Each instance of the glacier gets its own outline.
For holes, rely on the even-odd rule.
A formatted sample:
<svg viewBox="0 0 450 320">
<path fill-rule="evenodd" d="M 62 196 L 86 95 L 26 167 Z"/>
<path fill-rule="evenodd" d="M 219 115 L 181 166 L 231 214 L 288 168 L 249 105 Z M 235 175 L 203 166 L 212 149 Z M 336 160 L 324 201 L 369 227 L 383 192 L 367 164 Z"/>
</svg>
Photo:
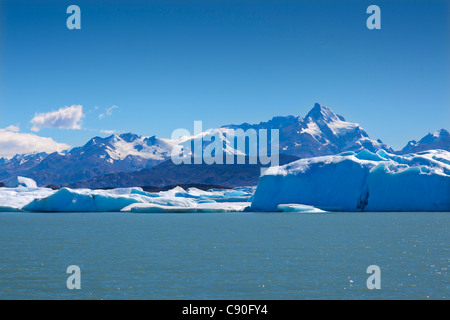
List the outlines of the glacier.
<svg viewBox="0 0 450 320">
<path fill-rule="evenodd" d="M 301 159 L 283 166 L 269 168 L 260 178 L 253 199 L 251 207 L 251 211 L 290 211 L 295 211 L 295 204 L 312 206 L 326 211 L 450 211 L 450 152 L 443 150 L 431 150 L 413 154 L 397 155 L 381 150 L 375 153 L 365 150 L 358 153 L 350 151 L 338 155 Z"/>
</svg>

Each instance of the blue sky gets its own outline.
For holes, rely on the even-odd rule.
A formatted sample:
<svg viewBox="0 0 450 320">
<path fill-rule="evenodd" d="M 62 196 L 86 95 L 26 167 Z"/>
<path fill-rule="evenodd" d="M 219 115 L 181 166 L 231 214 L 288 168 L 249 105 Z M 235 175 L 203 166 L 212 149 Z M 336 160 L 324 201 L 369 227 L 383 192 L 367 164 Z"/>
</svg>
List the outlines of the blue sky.
<svg viewBox="0 0 450 320">
<path fill-rule="evenodd" d="M 58 142 L 78 147 L 95 135 L 106 136 L 106 131 L 131 132 L 169 138 L 175 128 L 185 128 L 193 131 L 193 120 L 202 120 L 205 129 L 231 123 L 266 121 L 274 116 L 291 114 L 305 116 L 315 102 L 327 105 L 350 121 L 360 123 L 374 140 L 379 138 L 396 149 L 402 148 L 408 141 L 448 126 L 450 122 L 450 18 L 449 1 L 248 1 L 95 1 L 70 0 L 40 1 L 0 0 L 0 130 L 10 127 L 16 133 L 49 137 Z M 83 117 L 67 126 L 71 129 L 36 127 L 35 115 L 81 104 Z M 382 30 L 369 30 L 366 26 L 366 8 L 372 4 L 380 5 Z M 81 9 L 81 30 L 68 30 L 66 26 L 66 7 L 76 3 Z"/>
</svg>

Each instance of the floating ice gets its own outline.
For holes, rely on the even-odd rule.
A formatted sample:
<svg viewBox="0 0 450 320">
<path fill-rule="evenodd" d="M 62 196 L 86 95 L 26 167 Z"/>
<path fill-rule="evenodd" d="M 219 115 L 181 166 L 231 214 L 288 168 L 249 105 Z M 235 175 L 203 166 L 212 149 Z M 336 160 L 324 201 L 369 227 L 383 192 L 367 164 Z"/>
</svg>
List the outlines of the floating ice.
<svg viewBox="0 0 450 320">
<path fill-rule="evenodd" d="M 98 212 L 119 211 L 125 206 L 142 201 L 139 195 L 125 194 L 114 194 L 114 192 L 98 191 L 94 191 L 87 189 L 72 190 L 67 188 L 64 188 L 47 197 L 40 199 L 36 199 L 23 207 L 23 210 L 28 211 L 57 212 Z"/>
<path fill-rule="evenodd" d="M 375 154 L 365 150 L 357 154 L 350 152 L 341 155 L 302 159 L 280 167 L 270 167 L 260 179 L 253 199 L 251 209 L 262 211 L 276 211 L 279 204 L 302 204 L 330 210 L 357 211 L 450 211 L 450 153 L 443 150 L 433 150 L 400 156 L 388 153 L 382 150 Z"/>
<path fill-rule="evenodd" d="M 249 206 L 249 202 L 239 203 L 236 197 L 229 197 L 231 203 L 227 203 L 227 198 L 223 195 L 230 190 L 203 191 L 193 188 L 187 190 L 177 187 L 171 190 L 154 193 L 146 192 L 139 188 L 122 188 L 107 190 L 73 189 L 66 188 L 56 191 L 45 188 L 28 188 L 18 187 L 16 188 L 0 188 L 0 212 L 8 211 L 59 212 L 109 212 L 113 211 L 144 212 L 221 212 L 240 211 Z M 240 196 L 241 201 L 245 201 L 249 196 Z M 230 196 L 235 194 L 230 192 Z"/>
<path fill-rule="evenodd" d="M 36 188 L 37 186 L 36 182 L 32 179 L 24 177 L 18 176 L 4 183 L 6 187 L 10 188 L 23 187 L 32 188 Z"/>
<path fill-rule="evenodd" d="M 127 206 L 121 210 L 125 212 L 142 213 L 195 213 L 197 209 L 196 207 L 174 206 L 165 205 L 161 205 L 153 203 L 138 203 L 133 205 Z"/>
<path fill-rule="evenodd" d="M 39 199 L 47 197 L 53 194 L 55 192 L 53 190 L 45 188 L 28 188 L 19 187 L 15 188 L 0 188 L 0 212 L 16 211 L 20 211 L 24 206 L 36 199 Z"/>
<path fill-rule="evenodd" d="M 245 210 L 245 208 L 249 207 L 249 203 L 243 202 L 245 203 L 225 203 L 221 204 L 217 203 L 200 203 L 190 206 L 179 206 L 161 205 L 153 203 L 138 203 L 130 205 L 120 210 L 125 212 L 142 213 L 195 213 L 218 212 L 240 212 Z"/>
<path fill-rule="evenodd" d="M 18 177 L 16 188 L 0 188 L 0 211 L 91 212 L 112 211 L 135 212 L 175 212 L 194 213 L 207 212 L 274 211 L 297 212 L 347 211 L 450 211 L 450 151 L 434 150 L 401 156 L 381 151 L 374 153 L 365 150 L 359 153 L 349 152 L 337 155 L 298 160 L 284 166 L 269 168 L 260 179 L 254 194 L 255 187 L 241 187 L 230 190 L 216 189 L 205 191 L 195 188 L 184 189 L 178 186 L 171 190 L 159 192 L 146 192 L 139 188 L 123 188 L 108 190 L 70 189 L 66 188 L 56 191 L 50 189 L 33 187 L 32 179 Z"/>
<path fill-rule="evenodd" d="M 327 211 L 325 211 L 308 205 L 294 204 L 281 204 L 277 206 L 277 211 L 286 212 L 293 212 L 312 213 L 322 213 Z"/>
</svg>

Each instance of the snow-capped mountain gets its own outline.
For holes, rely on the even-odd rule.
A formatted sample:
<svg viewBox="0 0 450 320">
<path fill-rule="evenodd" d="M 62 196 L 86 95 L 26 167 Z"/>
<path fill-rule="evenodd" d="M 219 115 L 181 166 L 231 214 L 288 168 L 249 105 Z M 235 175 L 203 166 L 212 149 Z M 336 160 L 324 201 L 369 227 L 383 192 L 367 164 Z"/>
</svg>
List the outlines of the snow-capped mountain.
<svg viewBox="0 0 450 320">
<path fill-rule="evenodd" d="M 257 125 L 250 125 L 246 123 L 239 125 L 234 125 L 224 126 L 223 128 L 241 129 L 245 130 L 250 128 L 255 129 L 279 129 L 280 149 L 279 153 L 293 155 L 302 158 L 335 154 L 346 151 L 359 151 L 364 148 L 370 151 L 375 152 L 381 149 L 391 152 L 394 152 L 390 147 L 379 140 L 374 140 L 370 139 L 367 133 L 359 124 L 347 122 L 343 117 L 334 113 L 330 108 L 316 103 L 309 113 L 304 118 L 292 116 L 282 117 L 276 117 L 267 122 L 262 122 Z"/>
<path fill-rule="evenodd" d="M 64 153 L 18 155 L 11 159 L 0 162 L 0 181 L 5 181 L 10 178 L 19 175 L 32 178 L 40 185 L 54 184 L 59 185 L 92 178 L 110 173 L 131 172 L 153 167 L 169 159 L 173 148 L 202 139 L 203 149 L 210 143 L 218 139 L 223 142 L 225 154 L 245 154 L 247 150 L 238 150 L 237 146 L 231 143 L 234 136 L 234 130 L 241 129 L 245 131 L 249 129 L 279 129 L 279 154 L 301 158 L 336 154 L 345 151 L 358 151 L 364 148 L 374 152 L 380 149 L 393 152 L 391 148 L 379 140 L 372 140 L 359 124 L 347 122 L 342 116 L 336 114 L 329 108 L 316 103 L 304 119 L 298 116 L 277 116 L 268 121 L 257 124 L 244 123 L 239 125 L 227 125 L 220 128 L 205 131 L 193 137 L 183 138 L 178 141 L 153 137 L 144 137 L 131 133 L 110 136 L 105 138 L 95 137 L 83 146 L 74 148 Z"/>
<path fill-rule="evenodd" d="M 399 152 L 400 154 L 413 153 L 429 150 L 436 149 L 440 149 L 450 151 L 450 134 L 446 129 L 442 129 L 436 132 L 428 134 L 419 141 L 418 142 L 414 140 L 408 142 L 406 146 Z"/>
<path fill-rule="evenodd" d="M 49 155 L 44 152 L 39 153 L 34 153 L 17 155 L 10 159 L 2 158 L 0 160 L 0 180 L 4 181 L 14 176 L 19 176 L 25 174 L 29 170 L 36 166 L 38 164 Z"/>
<path fill-rule="evenodd" d="M 158 138 L 154 136 L 150 137 L 142 137 L 132 133 L 126 133 L 119 135 L 115 134 L 106 138 L 96 137 L 92 139 L 84 146 L 80 148 L 76 148 L 71 150 L 67 155 L 74 156 L 82 156 L 86 154 L 90 155 L 94 154 L 112 164 L 116 161 L 123 161 L 129 158 L 137 157 L 149 161 L 158 161 L 166 159 L 168 157 L 175 143 L 170 140 Z"/>
<path fill-rule="evenodd" d="M 266 122 L 261 122 L 257 124 L 244 123 L 239 125 L 234 124 L 222 126 L 221 128 L 208 130 L 183 142 L 182 144 L 191 143 L 195 140 L 203 139 L 203 150 L 211 141 L 215 141 L 216 137 L 223 142 L 224 152 L 227 154 L 244 154 L 249 151 L 239 149 L 235 141 L 233 142 L 236 136 L 235 130 L 240 129 L 244 131 L 251 129 L 256 130 L 264 129 L 268 130 L 275 129 L 279 129 L 279 154 L 291 155 L 302 158 L 335 154 L 347 151 L 358 151 L 365 149 L 374 152 L 383 149 L 389 152 L 394 152 L 390 147 L 379 140 L 371 140 L 366 132 L 359 124 L 348 122 L 341 116 L 333 112 L 330 108 L 316 103 L 304 119 L 299 116 L 290 115 L 285 117 L 277 116 Z M 266 146 L 270 151 L 270 146 Z M 262 147 L 257 145 L 258 148 Z"/>
<path fill-rule="evenodd" d="M 171 140 L 162 139 L 155 137 L 143 137 L 130 133 L 119 135 L 113 135 L 106 138 L 96 137 L 81 147 L 74 148 L 65 153 L 53 153 L 49 155 L 43 153 L 24 156 L 16 156 L 6 163 L 0 166 L 0 180 L 4 181 L 13 176 L 20 175 L 30 177 L 37 181 L 39 185 L 58 184 L 87 179 L 106 173 L 119 172 L 130 172 L 153 166 L 168 158 L 174 144 Z"/>
</svg>

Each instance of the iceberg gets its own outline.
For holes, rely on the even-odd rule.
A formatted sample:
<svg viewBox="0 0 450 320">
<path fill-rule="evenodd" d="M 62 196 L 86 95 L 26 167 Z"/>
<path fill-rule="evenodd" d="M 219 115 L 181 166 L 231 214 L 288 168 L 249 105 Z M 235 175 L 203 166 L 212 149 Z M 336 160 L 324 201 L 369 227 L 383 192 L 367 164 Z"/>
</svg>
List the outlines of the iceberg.
<svg viewBox="0 0 450 320">
<path fill-rule="evenodd" d="M 260 178 L 251 205 L 251 210 L 262 211 L 293 210 L 292 204 L 310 205 L 323 210 L 348 211 L 450 211 L 450 152 L 442 150 L 431 150 L 414 154 L 400 155 L 390 154 L 383 150 L 373 153 L 366 149 L 358 153 L 348 152 L 339 155 L 318 157 L 298 160 L 283 166 L 269 168 Z M 290 206 L 280 206 L 284 204 L 290 204 Z"/>
<path fill-rule="evenodd" d="M 6 187 L 11 188 L 21 187 L 32 188 L 36 188 L 37 186 L 36 182 L 33 179 L 19 176 L 16 177 L 4 183 Z"/>
<path fill-rule="evenodd" d="M 328 211 L 450 211 L 450 152 L 442 150 L 431 150 L 417 153 L 400 155 L 389 153 L 383 150 L 374 153 L 367 150 L 363 150 L 358 153 L 347 151 L 338 155 L 301 159 L 282 166 L 272 167 L 264 172 L 256 187 L 240 187 L 232 189 L 211 189 L 206 191 L 195 188 L 184 189 L 179 186 L 167 191 L 147 192 L 137 187 L 105 190 L 73 189 L 65 188 L 58 190 L 36 187 L 31 179 L 20 177 L 8 188 L 0 188 L 0 212 L 8 211 L 53 212 L 108 212 L 145 213 L 189 213 L 267 211 L 317 213 Z"/>
<path fill-rule="evenodd" d="M 237 197 L 243 202 L 237 202 L 236 194 L 229 190 L 213 190 L 205 191 L 193 188 L 187 190 L 177 187 L 170 190 L 153 193 L 143 191 L 142 188 L 121 188 L 105 190 L 76 189 L 64 188 L 56 191 L 49 188 L 15 187 L 17 188 L 0 188 L 0 212 L 16 212 L 20 211 L 41 212 L 114 212 L 153 213 L 157 212 L 164 213 L 182 212 L 186 213 L 209 212 L 221 212 L 242 211 L 250 205 L 246 196 Z M 228 197 L 223 195 L 228 192 Z"/>
<path fill-rule="evenodd" d="M 120 211 L 126 212 L 141 213 L 195 213 L 197 209 L 196 207 L 175 206 L 165 205 L 161 205 L 153 203 L 139 203 L 137 204 L 131 205 L 124 208 Z"/>
<path fill-rule="evenodd" d="M 30 188 L 19 187 L 15 188 L 0 188 L 0 212 L 10 212 L 21 211 L 24 206 L 36 199 L 40 199 L 45 198 L 52 195 L 55 192 L 51 189 L 45 188 Z"/>
<path fill-rule="evenodd" d="M 143 213 L 212 213 L 235 212 L 241 212 L 250 206 L 248 202 L 240 203 L 235 203 L 222 204 L 216 203 L 202 203 L 194 204 L 191 206 L 180 206 L 162 205 L 154 203 L 140 203 L 132 204 L 120 210 L 124 212 Z"/>
<path fill-rule="evenodd" d="M 40 199 L 36 199 L 23 207 L 23 210 L 28 211 L 53 212 L 100 212 L 119 211 L 124 207 L 133 203 L 140 202 L 139 195 L 125 194 L 118 195 L 110 192 L 100 191 L 94 191 L 87 189 L 72 190 L 68 188 L 64 188 L 47 197 Z"/>
<path fill-rule="evenodd" d="M 327 211 L 325 211 L 308 205 L 294 204 L 281 204 L 277 206 L 277 211 L 284 212 L 292 212 L 311 213 L 322 213 Z"/>
</svg>

